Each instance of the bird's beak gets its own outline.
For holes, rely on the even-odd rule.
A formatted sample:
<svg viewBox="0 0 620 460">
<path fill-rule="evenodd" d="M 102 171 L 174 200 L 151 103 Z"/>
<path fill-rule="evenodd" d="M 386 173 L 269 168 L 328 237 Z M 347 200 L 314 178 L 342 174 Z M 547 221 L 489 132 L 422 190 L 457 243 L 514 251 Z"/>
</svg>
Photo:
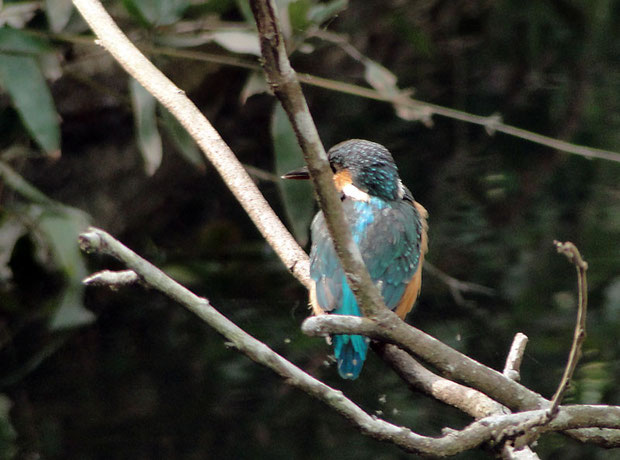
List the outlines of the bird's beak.
<svg viewBox="0 0 620 460">
<path fill-rule="evenodd" d="M 306 180 L 310 178 L 309 172 L 307 167 L 305 165 L 304 167 L 294 170 L 288 172 L 281 176 L 282 180 L 283 179 Z"/>
</svg>

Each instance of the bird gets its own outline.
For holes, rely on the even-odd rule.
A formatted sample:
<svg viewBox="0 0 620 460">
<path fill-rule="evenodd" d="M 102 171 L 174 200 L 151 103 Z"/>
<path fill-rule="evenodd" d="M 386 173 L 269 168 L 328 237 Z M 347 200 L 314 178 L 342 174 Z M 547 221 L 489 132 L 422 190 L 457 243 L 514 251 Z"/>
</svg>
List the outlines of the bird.
<svg viewBox="0 0 620 460">
<path fill-rule="evenodd" d="M 336 144 L 327 153 L 336 188 L 340 194 L 344 212 L 351 229 L 353 240 L 358 245 L 364 262 L 372 280 L 380 291 L 386 306 L 395 312 L 403 320 L 412 308 L 419 295 L 421 284 L 422 265 L 428 248 L 427 223 L 428 213 L 422 205 L 415 201 L 409 189 L 402 184 L 395 161 L 387 148 L 375 142 L 359 139 L 351 139 Z M 333 314 L 363 316 L 340 263 L 326 225 L 323 211 L 318 211 L 311 224 L 310 276 L 312 281 L 309 298 L 314 315 Z M 367 355 L 369 339 L 359 335 L 338 334 L 331 337 L 339 374 L 342 378 L 353 380 L 359 376 Z M 310 179 L 307 166 L 283 174 L 283 179 Z"/>
</svg>

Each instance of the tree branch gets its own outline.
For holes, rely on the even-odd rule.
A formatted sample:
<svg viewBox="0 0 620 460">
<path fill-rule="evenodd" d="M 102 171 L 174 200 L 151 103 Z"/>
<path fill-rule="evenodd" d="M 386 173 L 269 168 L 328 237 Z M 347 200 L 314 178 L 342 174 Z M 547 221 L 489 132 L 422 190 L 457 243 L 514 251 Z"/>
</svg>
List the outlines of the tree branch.
<svg viewBox="0 0 620 460">
<path fill-rule="evenodd" d="M 525 350 L 529 338 L 524 334 L 519 332 L 515 336 L 508 355 L 506 361 L 503 373 L 506 377 L 516 381 L 520 381 L 520 368 Z"/>
<path fill-rule="evenodd" d="M 322 315 L 308 318 L 302 324 L 302 332 L 314 336 L 325 336 L 336 333 L 359 334 L 398 345 L 436 368 L 449 378 L 458 380 L 483 392 L 495 400 L 514 410 L 539 409 L 547 406 L 547 401 L 540 395 L 512 380 L 500 373 L 483 365 L 469 357 L 457 351 L 418 329 L 401 321 L 396 327 L 388 326 L 368 318 L 339 315 Z"/>
<path fill-rule="evenodd" d="M 316 380 L 246 333 L 215 310 L 207 300 L 196 296 L 102 231 L 93 229 L 81 237 L 82 248 L 108 253 L 122 260 L 147 284 L 160 290 L 184 305 L 216 329 L 251 359 L 272 369 L 290 383 L 327 404 L 354 424 L 364 433 L 379 439 L 393 442 L 405 450 L 434 455 L 451 455 L 486 442 L 510 428 L 517 431 L 543 416 L 546 411 L 537 410 L 515 414 L 487 417 L 460 431 L 453 431 L 440 438 L 426 437 L 370 416 L 339 392 Z M 310 287 L 307 257 L 275 215 L 227 146 L 204 117 L 179 89 L 154 67 L 124 36 L 97 0 L 73 0 L 100 39 L 99 43 L 107 49 L 123 67 L 176 116 L 198 143 L 264 236 L 286 265 L 305 286 Z M 431 338 L 420 339 L 406 330 L 413 330 L 382 306 L 383 302 L 366 271 L 357 247 L 353 244 L 332 183 L 331 172 L 294 72 L 290 67 L 278 26 L 273 3 L 254 0 L 251 7 L 263 16 L 262 28 L 270 33 L 261 37 L 263 46 L 274 40 L 275 48 L 267 53 L 266 62 L 283 75 L 284 80 L 269 80 L 282 100 L 298 95 L 289 102 L 283 102 L 300 140 L 325 213 L 337 216 L 330 228 L 349 281 L 365 313 L 383 328 L 386 340 L 401 343 L 421 356 L 443 344 Z M 509 393 L 520 386 L 521 401 L 512 400 L 514 406 L 544 407 L 548 403 L 544 398 L 470 359 L 463 364 L 459 361 L 464 356 L 447 347 L 449 351 L 436 359 L 434 365 L 448 374 L 456 375 L 464 371 L 466 381 L 479 371 L 485 375 L 487 390 Z M 587 427 L 620 428 L 620 408 L 605 406 L 562 406 L 557 409 L 557 416 L 539 428 L 541 432 Z M 580 429 L 579 434 L 585 440 L 596 440 L 601 444 L 620 445 L 620 436 L 608 436 L 605 430 L 588 431 Z M 95 278 L 105 284 L 116 279 L 107 275 Z M 367 318 L 361 318 L 360 327 L 366 325 Z M 257 23 L 262 24 L 257 13 Z"/>
<path fill-rule="evenodd" d="M 368 318 L 339 315 L 322 315 L 308 318 L 302 323 L 302 332 L 312 336 L 327 336 L 335 333 L 360 334 L 375 339 L 398 345 L 435 367 L 445 376 L 462 382 L 486 394 L 496 401 L 515 411 L 548 408 L 550 404 L 549 400 L 500 373 L 479 363 L 468 356 L 464 355 L 414 327 L 403 322 L 394 328 Z M 620 446 L 620 430 L 589 432 L 581 429 L 579 432 L 569 431 L 570 436 L 585 442 L 590 441 L 603 445 L 616 447 Z"/>
<path fill-rule="evenodd" d="M 437 456 L 449 456 L 476 447 L 485 442 L 492 441 L 499 434 L 510 428 L 516 429 L 528 421 L 541 416 L 545 411 L 537 410 L 515 414 L 490 416 L 473 423 L 461 431 L 452 431 L 438 438 L 419 435 L 406 428 L 397 426 L 369 415 L 341 393 L 309 375 L 234 324 L 215 309 L 208 300 L 197 296 L 170 278 L 162 271 L 145 260 L 100 229 L 91 228 L 85 233 L 81 234 L 79 240 L 82 250 L 110 255 L 118 259 L 137 274 L 146 284 L 158 290 L 183 305 L 202 319 L 221 334 L 239 350 L 256 362 L 272 370 L 285 379 L 287 383 L 300 389 L 324 403 L 346 418 L 365 434 L 380 440 L 391 442 L 407 451 Z M 620 408 L 605 406 L 564 406 L 559 409 L 557 417 L 540 429 L 546 431 L 555 431 L 585 427 L 599 427 L 620 428 Z"/>
<path fill-rule="evenodd" d="M 484 127 L 488 133 L 499 132 L 556 150 L 593 159 L 597 158 L 620 163 L 620 153 L 576 144 L 547 136 L 503 123 L 498 116 L 481 116 L 415 99 L 409 96 L 401 97 L 397 100 L 398 105 L 410 109 L 424 110 L 429 116 L 436 115 Z M 168 56 L 174 58 L 214 63 L 252 70 L 260 70 L 260 65 L 253 61 L 238 57 L 169 47 L 155 46 L 151 44 L 140 44 L 139 48 L 150 54 Z M 303 84 L 364 98 L 395 104 L 393 96 L 385 95 L 374 89 L 305 73 L 298 73 L 297 78 Z M 45 31 L 24 29 L 24 31 L 32 35 L 70 43 L 93 44 L 92 40 L 87 37 L 65 33 L 53 33 Z"/>
<path fill-rule="evenodd" d="M 134 46 L 117 26 L 98 0 L 72 0 L 75 5 L 98 38 L 97 43 L 104 47 L 126 71 L 145 87 L 152 95 L 176 117 L 197 143 L 264 237 L 296 278 L 309 289 L 310 283 L 308 272 L 308 257 L 296 242 L 273 211 L 234 154 L 205 117 L 185 95 L 183 91 L 175 85 Z"/>
<path fill-rule="evenodd" d="M 557 251 L 565 255 L 571 263 L 575 265 L 578 277 L 578 312 L 573 339 L 567 363 L 557 389 L 551 400 L 548 410 L 539 420 L 530 422 L 529 428 L 523 437 L 517 440 L 517 445 L 529 445 L 540 435 L 540 426 L 547 424 L 556 416 L 560 403 L 573 375 L 580 357 L 582 345 L 586 335 L 587 297 L 587 283 L 586 272 L 588 265 L 582 258 L 579 251 L 575 245 L 571 242 L 561 243 L 555 239 L 554 244 Z"/>
<path fill-rule="evenodd" d="M 371 345 L 374 351 L 387 363 L 392 366 L 394 370 L 411 388 L 419 390 L 432 396 L 443 403 L 453 406 L 476 419 L 480 419 L 492 415 L 511 413 L 506 407 L 492 399 L 483 393 L 439 376 L 428 370 L 408 353 L 400 349 L 395 345 L 387 344 L 383 342 L 372 342 Z"/>
<path fill-rule="evenodd" d="M 251 0 L 250 4 L 257 24 L 266 79 L 274 93 L 280 101 L 292 125 L 301 148 L 331 237 L 342 266 L 346 274 L 348 283 L 355 295 L 365 316 L 380 316 L 385 321 L 395 321 L 399 319 L 385 307 L 383 300 L 370 278 L 358 247 L 354 244 L 348 224 L 343 211 L 339 195 L 334 186 L 332 172 L 325 152 L 310 113 L 295 72 L 290 65 L 283 36 L 281 32 L 276 6 L 273 0 Z"/>
<path fill-rule="evenodd" d="M 564 254 L 568 259 L 576 267 L 578 279 L 578 311 L 573 340 L 568 359 L 561 381 L 552 399 L 549 411 L 549 416 L 553 417 L 563 397 L 565 391 L 571 379 L 578 362 L 581 355 L 581 348 L 586 336 L 587 294 L 587 281 L 586 272 L 588 265 L 582 258 L 580 253 L 576 246 L 570 242 L 562 243 L 556 240 L 554 244 L 558 252 Z"/>
</svg>

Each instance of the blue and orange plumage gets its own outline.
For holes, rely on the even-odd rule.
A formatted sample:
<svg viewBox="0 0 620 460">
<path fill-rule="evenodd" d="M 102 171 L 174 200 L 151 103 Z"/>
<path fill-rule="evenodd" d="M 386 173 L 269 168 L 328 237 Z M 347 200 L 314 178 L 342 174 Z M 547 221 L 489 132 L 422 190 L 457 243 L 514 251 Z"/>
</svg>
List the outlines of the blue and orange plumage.
<svg viewBox="0 0 620 460">
<path fill-rule="evenodd" d="M 336 186 L 341 193 L 344 211 L 350 225 L 354 241 L 358 246 L 372 280 L 377 284 L 388 307 L 396 312 L 403 319 L 413 306 L 420 290 L 422 265 L 427 246 L 427 212 L 401 183 L 396 166 L 389 151 L 381 145 L 365 140 L 354 139 L 335 145 L 328 152 Z M 354 296 L 347 283 L 325 223 L 321 210 L 315 217 L 311 227 L 312 241 L 310 275 L 314 282 L 310 295 L 310 302 L 315 315 L 327 313 L 361 316 L 361 312 Z M 358 377 L 366 357 L 369 340 L 362 336 L 341 334 L 333 337 L 334 352 L 341 377 L 353 380 Z M 307 178 L 305 169 L 288 173 L 284 178 Z"/>
</svg>

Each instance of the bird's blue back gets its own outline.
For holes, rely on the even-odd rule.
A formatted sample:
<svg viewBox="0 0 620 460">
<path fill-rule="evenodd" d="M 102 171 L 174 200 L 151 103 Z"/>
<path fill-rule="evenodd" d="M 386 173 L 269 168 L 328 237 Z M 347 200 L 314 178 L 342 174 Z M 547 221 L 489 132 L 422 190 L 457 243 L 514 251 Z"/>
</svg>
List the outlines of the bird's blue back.
<svg viewBox="0 0 620 460">
<path fill-rule="evenodd" d="M 416 272 L 420 263 L 423 225 L 422 219 L 411 200 L 401 199 L 393 201 L 387 201 L 377 197 L 370 197 L 368 201 L 362 201 L 345 198 L 343 202 L 344 210 L 350 225 L 354 240 L 359 248 L 371 278 L 379 288 L 388 307 L 393 310 L 397 308 L 409 283 Z M 329 313 L 362 316 L 358 304 L 347 282 L 326 227 L 323 214 L 319 211 L 312 224 L 311 277 L 315 281 L 316 301 L 321 309 Z M 366 355 L 369 341 L 360 335 L 335 335 L 333 339 L 334 351 L 338 364 L 339 373 L 343 378 L 354 379 L 360 374 Z"/>
</svg>

